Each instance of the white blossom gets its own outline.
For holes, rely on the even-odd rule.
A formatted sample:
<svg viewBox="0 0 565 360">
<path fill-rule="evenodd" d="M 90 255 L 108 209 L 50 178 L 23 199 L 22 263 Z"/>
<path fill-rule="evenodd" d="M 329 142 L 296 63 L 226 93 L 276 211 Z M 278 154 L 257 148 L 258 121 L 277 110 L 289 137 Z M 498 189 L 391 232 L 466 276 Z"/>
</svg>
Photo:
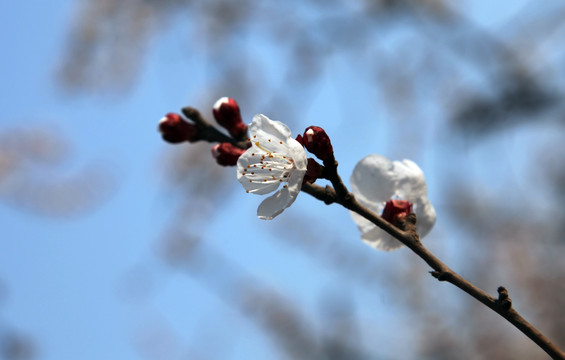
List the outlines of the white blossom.
<svg viewBox="0 0 565 360">
<path fill-rule="evenodd" d="M 350 180 L 352 191 L 360 203 L 375 213 L 381 214 L 386 202 L 393 199 L 406 200 L 413 204 L 413 208 L 417 218 L 417 230 L 421 238 L 428 234 L 436 221 L 436 214 L 434 209 L 427 197 L 427 187 L 423 172 L 415 163 L 409 160 L 392 161 L 380 155 L 372 154 L 362 159 L 355 167 Z M 364 242 L 378 250 L 390 251 L 400 248 L 403 244 L 365 218 L 351 211 L 353 219 L 358 226 Z"/>
<path fill-rule="evenodd" d="M 271 120 L 263 114 L 255 115 L 249 127 L 249 138 L 252 146 L 239 157 L 237 164 L 237 178 L 246 190 L 246 192 L 261 195 L 270 193 L 282 186 L 278 191 L 264 200 L 258 208 L 257 214 L 259 218 L 268 220 L 272 219 L 293 203 L 301 189 L 302 183 L 307 167 L 307 160 L 305 150 L 299 142 L 292 138 L 289 128 L 281 122 Z"/>
</svg>

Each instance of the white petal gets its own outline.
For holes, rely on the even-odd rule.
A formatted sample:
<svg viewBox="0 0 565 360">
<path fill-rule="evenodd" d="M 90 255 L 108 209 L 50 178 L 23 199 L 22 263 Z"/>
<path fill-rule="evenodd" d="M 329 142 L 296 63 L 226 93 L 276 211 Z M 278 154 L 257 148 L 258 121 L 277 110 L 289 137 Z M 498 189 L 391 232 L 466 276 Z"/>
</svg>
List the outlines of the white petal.
<svg viewBox="0 0 565 360">
<path fill-rule="evenodd" d="M 247 178 L 243 178 L 239 180 L 245 190 L 257 195 L 263 195 L 268 194 L 274 191 L 279 187 L 280 183 L 279 181 L 267 182 L 255 182 L 247 180 Z"/>
<path fill-rule="evenodd" d="M 306 172 L 306 170 L 302 170 L 294 169 L 291 173 L 289 178 L 287 187 L 288 187 L 290 195 L 296 197 L 300 191 L 302 186 L 302 182 Z"/>
<path fill-rule="evenodd" d="M 307 167 L 307 156 L 305 151 L 303 145 L 294 139 L 290 137 L 287 142 L 288 151 L 295 163 L 296 169 L 306 171 Z"/>
<path fill-rule="evenodd" d="M 274 153 L 283 154 L 287 154 L 289 153 L 287 144 L 286 139 L 282 139 L 259 131 L 257 134 L 250 133 L 252 144 L 259 152 L 266 153 L 270 152 Z"/>
<path fill-rule="evenodd" d="M 360 215 L 354 212 L 350 211 L 350 214 L 355 223 L 357 224 L 358 228 L 362 235 L 367 233 L 373 230 L 376 226 L 371 222 Z"/>
<path fill-rule="evenodd" d="M 268 220 L 272 219 L 281 213 L 295 201 L 296 196 L 291 196 L 288 188 L 282 188 L 274 194 L 265 199 L 259 206 L 257 210 L 257 216 L 261 219 Z"/>
<path fill-rule="evenodd" d="M 371 154 L 359 161 L 355 167 L 350 180 L 352 191 L 358 199 L 368 202 L 377 203 L 384 202 L 392 198 L 396 189 L 396 181 L 397 177 L 393 171 L 393 165 L 391 161 L 381 155 Z"/>
<path fill-rule="evenodd" d="M 279 121 L 275 121 L 270 119 L 266 116 L 262 114 L 259 114 L 254 116 L 252 121 L 249 125 L 249 132 L 251 136 L 256 135 L 265 138 L 271 137 L 280 141 L 284 141 L 291 136 L 291 131 L 286 125 Z M 254 141 L 253 138 L 250 140 Z"/>
<path fill-rule="evenodd" d="M 415 212 L 417 219 L 417 225 L 416 223 L 418 233 L 420 236 L 422 238 L 427 235 L 435 223 L 436 219 L 436 213 L 434 208 L 430 202 L 427 198 L 422 198 L 415 202 Z"/>
<path fill-rule="evenodd" d="M 238 180 L 241 174 L 241 173 L 246 171 L 248 167 L 248 165 L 252 165 L 258 162 L 257 157 L 254 156 L 256 155 L 252 155 L 254 152 L 253 148 L 249 148 L 238 158 L 237 165 L 237 170 Z"/>
<path fill-rule="evenodd" d="M 396 194 L 400 199 L 408 200 L 413 203 L 418 199 L 427 195 L 427 188 L 424 174 L 417 164 L 410 160 L 405 159 L 402 161 L 393 161 L 393 171 L 396 173 L 398 181 L 397 185 Z"/>
<path fill-rule="evenodd" d="M 368 245 L 378 250 L 385 251 L 390 251 L 395 250 L 404 246 L 401 242 L 394 238 L 383 230 L 375 226 L 372 230 L 365 234 L 362 234 L 362 240 Z"/>
</svg>

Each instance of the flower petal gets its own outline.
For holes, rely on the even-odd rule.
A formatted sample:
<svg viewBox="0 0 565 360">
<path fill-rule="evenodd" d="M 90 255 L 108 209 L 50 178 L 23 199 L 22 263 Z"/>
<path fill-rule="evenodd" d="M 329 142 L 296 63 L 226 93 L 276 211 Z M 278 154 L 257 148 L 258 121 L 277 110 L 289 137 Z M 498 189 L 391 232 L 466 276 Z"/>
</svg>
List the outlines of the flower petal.
<svg viewBox="0 0 565 360">
<path fill-rule="evenodd" d="M 249 126 L 249 133 L 251 146 L 238 160 L 238 171 L 237 178 L 248 192 L 262 195 L 274 191 L 284 182 L 283 188 L 263 201 L 257 210 L 258 217 L 262 219 L 272 219 L 293 203 L 301 189 L 302 181 L 305 175 L 307 167 L 307 157 L 303 146 L 291 137 L 291 133 L 287 126 L 280 122 L 271 120 L 260 113 L 254 117 L 252 122 Z"/>
<path fill-rule="evenodd" d="M 410 160 L 404 159 L 405 160 L 392 162 L 393 166 L 393 172 L 396 173 L 398 184 L 397 182 L 396 195 L 401 199 L 407 200 L 413 203 L 419 198 L 427 196 L 427 188 L 425 178 L 423 172 L 416 163 Z"/>
<path fill-rule="evenodd" d="M 290 196 L 296 197 L 300 191 L 302 186 L 302 183 L 306 170 L 301 170 L 295 169 L 291 174 L 288 180 L 288 185 L 287 185 L 289 192 Z"/>
<path fill-rule="evenodd" d="M 382 155 L 372 154 L 367 156 L 357 163 L 350 178 L 350 182 L 353 192 L 358 199 L 363 200 L 367 203 L 375 203 L 384 202 L 392 198 L 396 189 L 396 176 L 394 172 L 393 163 Z"/>
<path fill-rule="evenodd" d="M 289 128 L 282 122 L 269 119 L 268 117 L 262 114 L 258 114 L 254 116 L 252 121 L 249 125 L 249 133 L 258 137 L 268 138 L 275 139 L 280 141 L 284 141 L 291 136 L 291 132 Z M 253 141 L 253 138 L 250 140 Z"/>
<path fill-rule="evenodd" d="M 257 216 L 261 219 L 268 220 L 272 219 L 281 213 L 287 208 L 295 201 L 296 197 L 291 195 L 288 188 L 282 188 L 274 194 L 265 199 L 259 206 L 257 210 Z"/>
<path fill-rule="evenodd" d="M 287 150 L 292 157 L 294 161 L 295 166 L 297 170 L 306 171 L 307 167 L 307 156 L 305 151 L 303 145 L 299 143 L 299 142 L 292 138 L 287 138 Z"/>
<path fill-rule="evenodd" d="M 436 214 L 435 210 L 430 201 L 426 198 L 420 198 L 415 203 L 415 212 L 417 219 L 417 230 L 421 238 L 427 235 L 431 229 L 434 225 L 436 220 Z"/>
<path fill-rule="evenodd" d="M 402 243 L 383 230 L 375 226 L 372 230 L 362 235 L 362 240 L 368 245 L 378 250 L 385 251 L 392 251 L 404 246 Z"/>
<path fill-rule="evenodd" d="M 392 162 L 382 156 L 373 154 L 362 159 L 356 166 L 350 180 L 353 192 L 360 203 L 372 211 L 378 214 L 382 213 L 384 202 L 395 197 L 412 202 L 417 218 L 417 230 L 421 238 L 428 234 L 436 221 L 436 214 L 434 209 L 427 197 L 427 187 L 422 170 L 413 162 L 409 160 L 396 161 Z M 366 219 L 355 213 L 351 212 L 352 217 L 358 226 L 363 241 L 376 249 L 387 251 L 391 251 L 403 246 L 402 243 Z"/>
</svg>

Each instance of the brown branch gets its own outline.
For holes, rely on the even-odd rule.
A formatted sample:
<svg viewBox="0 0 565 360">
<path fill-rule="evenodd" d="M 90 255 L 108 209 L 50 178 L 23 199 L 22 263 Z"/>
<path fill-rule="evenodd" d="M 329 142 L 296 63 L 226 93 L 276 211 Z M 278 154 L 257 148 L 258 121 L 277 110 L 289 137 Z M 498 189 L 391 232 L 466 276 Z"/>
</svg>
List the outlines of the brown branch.
<svg viewBox="0 0 565 360">
<path fill-rule="evenodd" d="M 554 344 L 536 328 L 522 317 L 513 307 L 507 291 L 503 286 L 498 288 L 499 297 L 495 298 L 471 283 L 451 269 L 424 247 L 415 231 L 415 226 L 411 226 L 405 231 L 399 229 L 359 203 L 353 194 L 348 192 L 340 178 L 329 179 L 333 183 L 346 189 L 345 194 L 337 192 L 329 186 L 323 187 L 313 184 L 307 183 L 302 186 L 303 191 L 328 204 L 337 203 L 352 211 L 357 213 L 370 221 L 407 246 L 432 268 L 431 275 L 440 281 L 445 281 L 454 285 L 482 303 L 497 313 L 521 331 L 554 359 L 560 359 L 565 360 L 565 353 Z"/>
<path fill-rule="evenodd" d="M 348 196 L 349 192 L 348 192 L 347 188 L 343 182 L 337 171 L 338 162 L 335 159 L 333 153 L 328 159 L 324 160 L 324 166 L 323 177 L 329 180 L 332 184 L 338 197 L 344 199 Z"/>
</svg>

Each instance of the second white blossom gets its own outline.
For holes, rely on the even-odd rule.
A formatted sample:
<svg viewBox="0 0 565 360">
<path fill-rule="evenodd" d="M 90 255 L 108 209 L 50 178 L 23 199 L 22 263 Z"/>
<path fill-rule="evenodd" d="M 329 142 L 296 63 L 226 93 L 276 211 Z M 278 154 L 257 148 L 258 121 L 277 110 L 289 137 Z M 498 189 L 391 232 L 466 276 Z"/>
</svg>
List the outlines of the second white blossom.
<svg viewBox="0 0 565 360">
<path fill-rule="evenodd" d="M 436 219 L 436 213 L 427 196 L 427 188 L 424 174 L 417 164 L 409 160 L 392 161 L 380 155 L 372 154 L 362 159 L 355 167 L 350 180 L 352 191 L 359 202 L 371 210 L 379 214 L 383 212 L 386 202 L 392 200 L 402 200 L 407 201 L 412 205 L 417 218 L 417 230 L 420 237 L 424 237 L 432 228 Z M 362 236 L 362 240 L 371 246 L 379 250 L 390 251 L 402 247 L 402 243 L 363 217 L 351 211 L 352 219 L 357 223 Z"/>
</svg>

